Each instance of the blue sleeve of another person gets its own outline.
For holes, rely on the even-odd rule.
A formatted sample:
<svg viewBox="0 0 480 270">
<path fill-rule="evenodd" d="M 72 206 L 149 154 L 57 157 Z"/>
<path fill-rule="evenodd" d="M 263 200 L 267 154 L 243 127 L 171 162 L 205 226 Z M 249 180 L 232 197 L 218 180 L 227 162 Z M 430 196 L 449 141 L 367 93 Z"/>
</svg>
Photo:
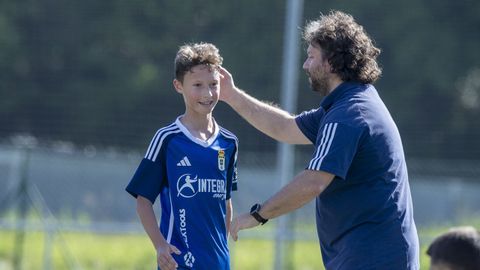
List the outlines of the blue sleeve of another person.
<svg viewBox="0 0 480 270">
<path fill-rule="evenodd" d="M 139 195 L 146 198 L 152 202 L 152 204 L 154 203 L 161 190 L 164 177 L 164 170 L 161 164 L 152 161 L 148 159 L 144 158 L 141 162 L 134 175 L 130 182 L 126 188 L 126 191 L 136 198 Z"/>
</svg>

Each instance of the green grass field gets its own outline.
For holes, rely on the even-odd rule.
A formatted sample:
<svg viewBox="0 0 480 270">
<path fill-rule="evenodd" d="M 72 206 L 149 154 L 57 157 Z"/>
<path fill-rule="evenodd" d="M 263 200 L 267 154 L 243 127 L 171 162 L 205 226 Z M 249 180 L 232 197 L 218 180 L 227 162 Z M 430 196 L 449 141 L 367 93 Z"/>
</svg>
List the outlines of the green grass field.
<svg viewBox="0 0 480 270">
<path fill-rule="evenodd" d="M 155 269 L 155 253 L 146 235 L 104 235 L 84 233 L 64 233 L 54 236 L 53 242 L 51 269 L 73 269 L 72 261 L 76 262 L 82 269 L 118 270 L 123 269 L 127 270 Z M 274 242 L 269 240 L 241 239 L 237 242 L 230 241 L 231 249 L 232 269 L 250 270 L 273 269 Z M 316 238 L 311 241 L 297 241 L 289 246 L 289 260 L 286 269 L 298 270 L 323 269 L 320 252 Z M 22 269 L 30 270 L 43 269 L 44 243 L 44 234 L 40 232 L 27 232 L 25 236 L 25 244 L 23 252 Z M 15 233 L 14 231 L 0 231 L 0 270 L 10 270 L 12 267 Z M 435 236 L 447 230 L 447 227 L 436 227 L 434 228 L 423 228 L 419 229 L 420 239 L 427 239 L 422 243 L 421 258 L 421 269 L 428 269 L 429 259 L 425 254 L 426 247 Z M 478 227 L 478 223 L 464 223 L 471 224 Z"/>
</svg>

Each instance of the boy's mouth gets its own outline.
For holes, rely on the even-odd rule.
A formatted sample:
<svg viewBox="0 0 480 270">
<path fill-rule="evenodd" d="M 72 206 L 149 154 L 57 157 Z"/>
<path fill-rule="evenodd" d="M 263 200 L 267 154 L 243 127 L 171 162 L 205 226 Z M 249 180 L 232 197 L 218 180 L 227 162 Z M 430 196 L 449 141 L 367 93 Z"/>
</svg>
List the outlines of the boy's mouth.
<svg viewBox="0 0 480 270">
<path fill-rule="evenodd" d="M 199 103 L 202 105 L 208 106 L 214 103 L 212 102 L 214 101 L 200 101 Z"/>
</svg>

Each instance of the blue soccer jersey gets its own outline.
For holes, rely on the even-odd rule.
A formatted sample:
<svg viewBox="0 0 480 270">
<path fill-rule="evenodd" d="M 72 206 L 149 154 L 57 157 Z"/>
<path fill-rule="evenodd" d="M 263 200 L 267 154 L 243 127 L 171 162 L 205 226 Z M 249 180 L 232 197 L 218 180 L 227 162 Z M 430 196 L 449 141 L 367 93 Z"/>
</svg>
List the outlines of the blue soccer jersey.
<svg viewBox="0 0 480 270">
<path fill-rule="evenodd" d="M 230 199 L 232 191 L 237 189 L 237 174 L 236 165 L 238 145 L 238 141 L 235 135 L 215 123 L 215 132 L 208 141 L 203 141 L 193 136 L 180 121 L 180 116 L 174 123 L 157 131 L 151 142 L 146 154 L 126 189 L 133 196 L 141 195 L 153 203 L 160 194 L 161 212 L 160 231 L 168 242 L 176 247 L 181 251 L 180 255 L 172 254 L 181 269 L 196 269 L 200 270 L 217 269 L 230 269 L 225 219 L 226 213 L 226 200 Z"/>
</svg>

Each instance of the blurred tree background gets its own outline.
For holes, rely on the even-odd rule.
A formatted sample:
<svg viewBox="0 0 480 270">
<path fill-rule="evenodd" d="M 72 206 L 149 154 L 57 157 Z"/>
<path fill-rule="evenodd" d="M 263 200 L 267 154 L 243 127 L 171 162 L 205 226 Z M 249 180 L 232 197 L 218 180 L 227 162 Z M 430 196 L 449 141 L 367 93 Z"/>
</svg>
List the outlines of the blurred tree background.
<svg viewBox="0 0 480 270">
<path fill-rule="evenodd" d="M 0 4 L 0 142 L 7 142 L 17 134 L 30 134 L 45 143 L 60 141 L 70 142 L 79 147 L 92 146 L 144 151 L 148 142 L 158 128 L 167 124 L 184 111 L 183 101 L 172 88 L 173 60 L 178 47 L 184 43 L 204 41 L 217 44 L 224 58 L 224 64 L 234 75 L 236 84 L 258 98 L 279 102 L 285 8 L 284 1 L 218 1 L 90 0 L 79 1 L 69 0 L 2 0 Z M 452 1 L 448 0 L 387 2 L 378 0 L 352 1 L 318 1 L 304 0 L 304 23 L 334 8 L 351 13 L 367 30 L 382 50 L 380 61 L 384 74 L 376 86 L 396 121 L 403 138 L 407 155 L 414 157 L 476 159 L 480 157 L 480 55 L 480 1 L 470 0 Z M 242 144 L 242 151 L 275 151 L 275 142 L 258 133 L 223 103 L 216 108 L 215 116 L 222 125 L 236 133 Z M 317 106 L 321 100 L 310 91 L 299 61 L 298 68 L 300 72 L 298 112 Z"/>
</svg>

